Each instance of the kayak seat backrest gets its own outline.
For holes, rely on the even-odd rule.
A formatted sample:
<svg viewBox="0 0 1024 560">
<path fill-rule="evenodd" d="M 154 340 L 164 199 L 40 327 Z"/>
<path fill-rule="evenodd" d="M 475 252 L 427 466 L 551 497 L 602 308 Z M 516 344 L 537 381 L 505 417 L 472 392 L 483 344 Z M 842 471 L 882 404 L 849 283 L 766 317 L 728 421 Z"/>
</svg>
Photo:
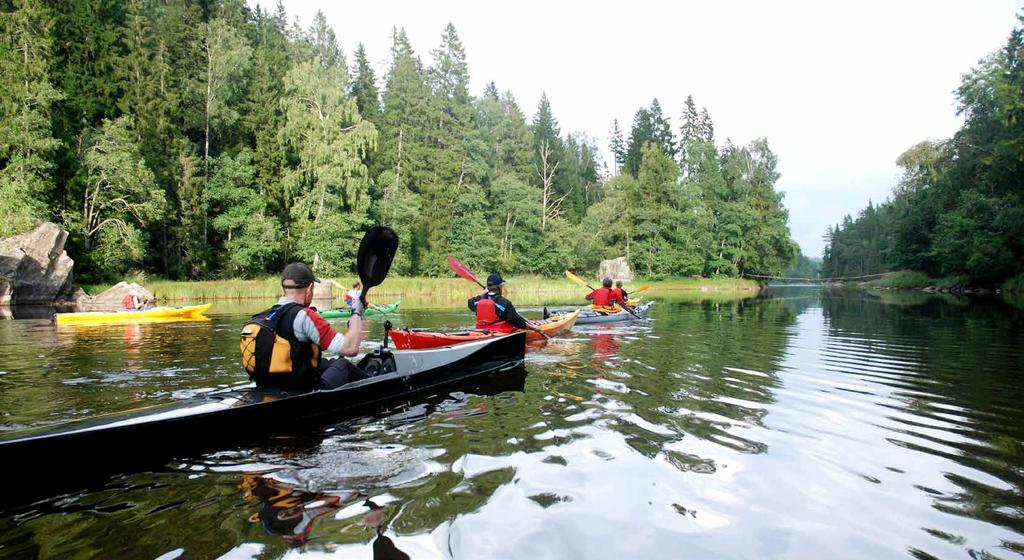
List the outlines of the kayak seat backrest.
<svg viewBox="0 0 1024 560">
<path fill-rule="evenodd" d="M 381 349 L 379 352 L 369 353 L 365 355 L 358 365 L 360 369 L 372 377 L 397 372 L 397 365 L 393 354 L 389 351 Z"/>
</svg>

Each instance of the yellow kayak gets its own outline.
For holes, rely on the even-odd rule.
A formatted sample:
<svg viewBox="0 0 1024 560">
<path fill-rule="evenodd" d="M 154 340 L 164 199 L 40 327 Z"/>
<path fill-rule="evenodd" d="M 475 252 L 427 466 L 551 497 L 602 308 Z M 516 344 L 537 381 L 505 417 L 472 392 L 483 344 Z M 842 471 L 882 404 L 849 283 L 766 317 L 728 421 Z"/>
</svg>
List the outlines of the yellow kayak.
<svg viewBox="0 0 1024 560">
<path fill-rule="evenodd" d="M 205 319 L 203 315 L 213 304 L 198 305 L 181 307 L 157 307 L 145 310 L 131 311 L 99 312 L 57 313 L 55 317 L 56 323 L 61 325 L 78 324 L 121 323 L 134 322 Z"/>
</svg>

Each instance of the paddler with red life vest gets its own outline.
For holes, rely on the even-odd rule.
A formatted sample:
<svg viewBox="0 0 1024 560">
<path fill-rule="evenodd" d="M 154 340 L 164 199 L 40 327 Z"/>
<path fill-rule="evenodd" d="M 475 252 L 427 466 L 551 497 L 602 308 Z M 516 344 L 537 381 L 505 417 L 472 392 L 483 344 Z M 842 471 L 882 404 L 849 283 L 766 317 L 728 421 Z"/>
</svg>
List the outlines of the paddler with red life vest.
<svg viewBox="0 0 1024 560">
<path fill-rule="evenodd" d="M 134 311 L 147 309 L 151 304 L 150 298 L 142 298 L 136 294 L 132 293 L 128 293 L 122 299 L 122 305 L 125 310 Z"/>
<path fill-rule="evenodd" d="M 367 374 L 343 357 L 356 356 L 364 336 L 362 325 L 363 306 L 358 298 L 350 303 L 352 312 L 345 335 L 338 333 L 310 305 L 317 279 L 307 264 L 296 262 L 286 266 L 281 276 L 282 296 L 273 307 L 254 316 L 243 328 L 242 339 L 243 363 L 258 386 L 286 389 L 333 389 L 350 382 L 370 378 Z M 344 356 L 331 360 L 321 358 L 323 350 Z M 288 344 L 275 343 L 277 337 L 284 339 Z"/>
<path fill-rule="evenodd" d="M 618 298 L 617 299 L 625 304 L 628 300 L 628 293 L 623 289 L 623 280 L 617 280 L 615 284 L 616 288 L 612 289 L 612 299 Z"/>
<path fill-rule="evenodd" d="M 468 306 L 470 310 L 475 312 L 477 317 L 476 328 L 501 333 L 512 333 L 519 329 L 525 329 L 534 331 L 542 335 L 545 339 L 549 338 L 546 334 L 532 325 L 516 311 L 512 302 L 502 295 L 502 286 L 506 283 L 498 273 L 491 273 L 487 279 L 487 287 L 485 292 L 468 300 Z"/>
<path fill-rule="evenodd" d="M 596 289 L 584 298 L 591 301 L 594 308 L 607 308 L 608 311 L 613 312 L 617 310 L 613 305 L 614 301 L 626 305 L 622 297 L 612 290 L 612 281 L 609 277 L 602 280 L 602 287 Z"/>
</svg>

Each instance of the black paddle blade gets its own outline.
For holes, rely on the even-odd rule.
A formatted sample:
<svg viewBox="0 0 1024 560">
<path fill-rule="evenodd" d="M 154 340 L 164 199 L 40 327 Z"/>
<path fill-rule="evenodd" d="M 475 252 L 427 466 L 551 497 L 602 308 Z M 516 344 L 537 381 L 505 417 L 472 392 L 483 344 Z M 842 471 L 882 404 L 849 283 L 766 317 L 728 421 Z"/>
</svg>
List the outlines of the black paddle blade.
<svg viewBox="0 0 1024 560">
<path fill-rule="evenodd" d="M 365 295 L 370 288 L 379 285 L 386 278 L 399 245 L 398 235 L 390 228 L 378 225 L 371 228 L 365 233 L 360 244 L 357 256 L 357 267 L 362 287 L 362 302 L 366 303 Z"/>
</svg>

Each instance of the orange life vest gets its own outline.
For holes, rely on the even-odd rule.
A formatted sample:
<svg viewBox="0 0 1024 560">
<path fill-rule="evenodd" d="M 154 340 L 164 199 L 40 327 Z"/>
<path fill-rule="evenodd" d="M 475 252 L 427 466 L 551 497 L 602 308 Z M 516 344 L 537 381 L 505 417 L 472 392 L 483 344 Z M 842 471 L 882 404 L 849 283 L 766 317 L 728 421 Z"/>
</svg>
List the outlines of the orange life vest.
<svg viewBox="0 0 1024 560">
<path fill-rule="evenodd" d="M 517 331 L 516 327 L 505 321 L 498 315 L 497 305 L 493 300 L 486 298 L 482 298 L 476 302 L 476 314 L 477 318 L 476 329 L 484 329 L 494 332 L 509 333 Z"/>
<path fill-rule="evenodd" d="M 128 293 L 122 299 L 122 305 L 125 310 L 135 310 L 136 308 L 133 294 Z"/>
</svg>

